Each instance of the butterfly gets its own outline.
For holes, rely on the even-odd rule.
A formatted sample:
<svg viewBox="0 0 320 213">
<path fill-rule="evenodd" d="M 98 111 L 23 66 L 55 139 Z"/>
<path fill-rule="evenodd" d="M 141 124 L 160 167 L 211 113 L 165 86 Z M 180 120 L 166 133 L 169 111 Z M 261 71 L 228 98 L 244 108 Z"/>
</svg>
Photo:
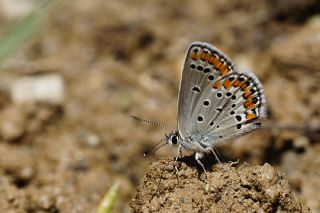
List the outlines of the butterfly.
<svg viewBox="0 0 320 213">
<path fill-rule="evenodd" d="M 178 103 L 177 130 L 172 132 L 166 136 L 166 143 L 171 145 L 178 144 L 178 153 L 177 160 L 182 154 L 182 150 L 190 150 L 195 152 L 195 158 L 199 165 L 206 171 L 200 159 L 207 153 L 213 153 L 220 164 L 220 162 L 213 148 L 217 145 L 229 139 L 234 138 L 261 128 L 261 119 L 266 117 L 266 102 L 264 92 L 262 85 L 258 79 L 252 72 L 238 69 L 227 56 L 211 44 L 203 42 L 192 42 L 188 50 L 186 56 L 180 84 Z"/>
</svg>

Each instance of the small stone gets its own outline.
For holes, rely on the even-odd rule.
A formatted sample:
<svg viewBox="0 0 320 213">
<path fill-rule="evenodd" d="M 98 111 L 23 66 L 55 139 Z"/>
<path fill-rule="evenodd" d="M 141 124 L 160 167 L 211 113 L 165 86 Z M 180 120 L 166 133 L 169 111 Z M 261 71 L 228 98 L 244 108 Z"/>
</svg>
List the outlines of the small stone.
<svg viewBox="0 0 320 213">
<path fill-rule="evenodd" d="M 275 171 L 273 167 L 269 164 L 265 163 L 260 169 L 261 174 L 262 178 L 262 179 L 271 180 L 273 179 L 275 175 Z"/>
<path fill-rule="evenodd" d="M 78 134 L 79 139 L 84 143 L 82 144 L 84 144 L 90 147 L 97 147 L 101 144 L 101 140 L 98 135 L 97 135 L 93 132 L 89 130 L 86 129 L 82 131 Z"/>
<path fill-rule="evenodd" d="M 303 136 L 299 137 L 298 137 L 293 140 L 293 144 L 296 149 L 306 148 L 309 144 L 309 142 L 308 138 L 307 138 Z"/>
<path fill-rule="evenodd" d="M 21 169 L 20 174 L 20 178 L 24 179 L 25 180 L 29 180 L 33 177 L 34 173 L 34 171 L 33 167 L 29 166 L 27 167 L 25 167 Z"/>
<path fill-rule="evenodd" d="M 273 200 L 278 196 L 278 192 L 276 188 L 276 187 L 271 186 L 271 187 L 266 189 L 265 191 L 267 196 L 272 200 Z"/>
<path fill-rule="evenodd" d="M 23 77 L 15 81 L 11 89 L 11 96 L 12 100 L 16 103 L 35 102 L 47 103 L 61 105 L 64 99 L 64 83 L 63 79 L 60 75 L 56 74 L 48 74 L 44 75 L 36 76 Z"/>
<path fill-rule="evenodd" d="M 52 204 L 49 196 L 47 195 L 41 195 L 39 198 L 39 204 L 42 208 L 47 209 L 49 209 L 51 205 Z"/>
<path fill-rule="evenodd" d="M 7 108 L 1 113 L 0 132 L 0 136 L 1 136 L 3 140 L 10 142 L 15 141 L 23 136 L 25 129 L 24 131 L 25 120 L 24 116 L 20 109 L 16 107 L 9 107 L 11 108 Z"/>
<path fill-rule="evenodd" d="M 34 0 L 1 0 L 0 3 L 0 5 L 1 13 L 5 15 L 6 17 L 11 18 L 19 18 L 28 15 L 33 9 L 36 3 L 36 1 Z"/>
<path fill-rule="evenodd" d="M 150 211 L 151 212 L 155 212 L 159 211 L 160 207 L 160 205 L 159 200 L 155 197 L 151 200 L 150 205 L 149 209 Z"/>
</svg>

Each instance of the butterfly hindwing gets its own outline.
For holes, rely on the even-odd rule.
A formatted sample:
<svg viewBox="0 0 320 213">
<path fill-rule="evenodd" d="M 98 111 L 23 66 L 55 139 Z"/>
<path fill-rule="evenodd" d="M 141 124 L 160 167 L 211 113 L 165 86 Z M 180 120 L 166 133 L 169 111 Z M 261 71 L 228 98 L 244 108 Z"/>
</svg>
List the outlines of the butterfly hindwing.
<svg viewBox="0 0 320 213">
<path fill-rule="evenodd" d="M 220 141 L 248 132 L 260 127 L 259 123 L 255 122 L 258 118 L 265 117 L 265 100 L 262 86 L 253 73 L 246 71 L 240 71 L 236 69 L 229 58 L 212 45 L 201 42 L 195 42 L 190 45 L 187 53 L 181 80 L 178 105 L 178 129 L 182 138 L 196 135 L 204 140 L 198 142 L 208 146 L 212 146 Z"/>
</svg>

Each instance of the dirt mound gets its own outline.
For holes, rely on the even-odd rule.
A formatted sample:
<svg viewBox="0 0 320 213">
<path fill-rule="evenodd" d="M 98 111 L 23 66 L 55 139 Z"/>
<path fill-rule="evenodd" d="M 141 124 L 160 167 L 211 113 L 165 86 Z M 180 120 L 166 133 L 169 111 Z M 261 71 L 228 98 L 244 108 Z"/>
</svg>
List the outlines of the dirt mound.
<svg viewBox="0 0 320 213">
<path fill-rule="evenodd" d="M 137 190 L 137 194 L 130 204 L 134 212 L 236 212 L 246 212 L 249 208 L 251 212 L 310 212 L 290 188 L 287 179 L 282 175 L 275 171 L 273 167 L 268 164 L 261 166 L 252 166 L 245 164 L 235 167 L 230 166 L 230 164 L 223 164 L 223 167 L 219 166 L 214 166 L 212 171 L 200 174 L 199 171 L 182 162 L 177 162 L 170 160 L 164 160 L 152 163 L 148 171 L 142 180 Z M 178 173 L 175 172 L 178 168 Z"/>
</svg>

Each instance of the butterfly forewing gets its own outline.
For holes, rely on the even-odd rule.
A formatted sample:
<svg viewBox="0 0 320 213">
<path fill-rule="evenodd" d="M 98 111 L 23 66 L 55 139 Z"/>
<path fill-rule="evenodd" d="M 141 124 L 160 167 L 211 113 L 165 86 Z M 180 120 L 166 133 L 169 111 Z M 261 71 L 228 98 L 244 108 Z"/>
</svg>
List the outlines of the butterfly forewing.
<svg viewBox="0 0 320 213">
<path fill-rule="evenodd" d="M 220 141 L 248 132 L 260 127 L 257 119 L 265 116 L 265 100 L 261 84 L 253 74 L 247 71 L 240 71 L 236 69 L 229 58 L 212 45 L 202 42 L 195 42 L 190 45 L 187 53 L 181 80 L 178 105 L 178 128 L 180 135 L 183 139 L 193 137 L 199 140 L 195 141 L 205 146 L 212 146 Z"/>
</svg>

